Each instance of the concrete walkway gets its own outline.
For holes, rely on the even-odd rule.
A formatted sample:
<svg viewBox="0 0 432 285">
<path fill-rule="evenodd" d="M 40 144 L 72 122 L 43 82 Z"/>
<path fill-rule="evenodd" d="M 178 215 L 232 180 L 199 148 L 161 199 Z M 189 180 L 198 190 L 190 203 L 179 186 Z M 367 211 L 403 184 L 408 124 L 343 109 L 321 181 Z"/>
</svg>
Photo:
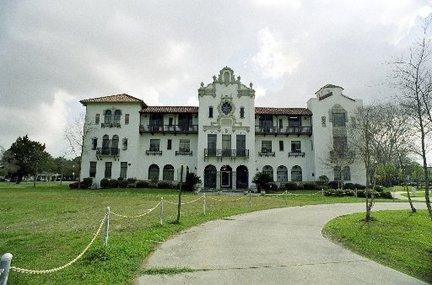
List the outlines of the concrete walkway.
<svg viewBox="0 0 432 285">
<path fill-rule="evenodd" d="M 198 271 L 171 275 L 145 275 L 138 279 L 138 284 L 351 284 L 425 284 L 416 279 L 367 259 L 337 245 L 322 236 L 321 230 L 328 221 L 338 216 L 350 213 L 363 211 L 364 204 L 335 204 L 331 205 L 318 205 L 267 210 L 237 216 L 227 219 L 209 222 L 186 231 L 163 244 L 148 260 L 145 268 L 190 268 Z M 393 209 L 407 209 L 408 205 L 404 203 L 376 203 L 374 210 Z"/>
</svg>

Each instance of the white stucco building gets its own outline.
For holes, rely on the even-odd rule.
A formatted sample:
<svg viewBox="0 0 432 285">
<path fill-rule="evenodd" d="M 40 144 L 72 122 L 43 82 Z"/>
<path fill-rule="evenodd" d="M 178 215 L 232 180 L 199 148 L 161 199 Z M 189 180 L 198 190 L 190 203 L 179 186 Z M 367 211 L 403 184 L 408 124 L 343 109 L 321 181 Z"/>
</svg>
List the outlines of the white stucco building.
<svg viewBox="0 0 432 285">
<path fill-rule="evenodd" d="M 126 94 L 121 94 L 97 98 L 87 99 L 80 101 L 86 108 L 86 115 L 81 177 L 93 177 L 96 184 L 103 178 L 134 178 L 146 180 L 158 180 L 179 181 L 178 169 L 181 164 L 187 165 L 189 170 L 202 178 L 204 188 L 210 190 L 234 190 L 252 187 L 252 180 L 257 171 L 268 172 L 278 184 L 290 181 L 317 181 L 320 175 L 326 175 L 330 180 L 341 179 L 354 183 L 365 184 L 365 172 L 362 162 L 357 159 L 350 165 L 338 172 L 330 163 L 329 154 L 334 143 L 347 143 L 346 125 L 350 122 L 356 109 L 362 105 L 362 101 L 344 96 L 342 87 L 329 84 L 318 90 L 314 97 L 307 102 L 307 108 L 285 108 L 255 107 L 255 92 L 251 83 L 247 86 L 241 83 L 241 78 L 235 76 L 231 68 L 225 67 L 214 77 L 212 82 L 206 85 L 202 82 L 198 92 L 199 106 L 148 106 L 141 100 Z"/>
</svg>

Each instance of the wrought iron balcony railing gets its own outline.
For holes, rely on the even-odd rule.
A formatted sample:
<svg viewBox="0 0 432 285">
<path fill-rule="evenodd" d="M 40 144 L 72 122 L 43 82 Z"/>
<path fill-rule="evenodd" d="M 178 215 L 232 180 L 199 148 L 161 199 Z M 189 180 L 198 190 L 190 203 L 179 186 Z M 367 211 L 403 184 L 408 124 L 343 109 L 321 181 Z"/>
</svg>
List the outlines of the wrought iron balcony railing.
<svg viewBox="0 0 432 285">
<path fill-rule="evenodd" d="M 162 151 L 158 150 L 146 150 L 146 155 L 162 155 Z"/>
<path fill-rule="evenodd" d="M 259 154 L 258 152 L 259 156 L 264 157 L 275 157 L 275 152 L 259 152 Z"/>
<path fill-rule="evenodd" d="M 175 151 L 175 155 L 178 156 L 180 155 L 189 156 L 187 155 L 192 156 L 193 154 L 193 152 L 191 151 L 186 151 L 178 150 L 180 151 Z"/>
<path fill-rule="evenodd" d="M 188 125 L 184 124 L 186 125 L 140 125 L 139 129 L 140 133 L 192 133 L 198 133 L 198 125 Z"/>
<path fill-rule="evenodd" d="M 106 156 L 118 156 L 119 154 L 119 148 L 103 147 L 101 148 L 96 148 L 96 155 L 101 156 L 101 155 Z"/>
<path fill-rule="evenodd" d="M 204 149 L 204 156 L 207 157 L 233 157 L 231 158 L 240 157 L 249 157 L 249 149 L 206 149 L 208 148 Z"/>
<path fill-rule="evenodd" d="M 288 155 L 288 157 L 305 157 L 305 152 L 289 152 Z"/>
<path fill-rule="evenodd" d="M 295 126 L 281 127 L 283 128 L 276 126 L 256 126 L 255 130 L 256 134 L 267 135 L 267 134 L 282 135 L 311 135 L 312 133 L 312 127 L 310 126 Z"/>
</svg>

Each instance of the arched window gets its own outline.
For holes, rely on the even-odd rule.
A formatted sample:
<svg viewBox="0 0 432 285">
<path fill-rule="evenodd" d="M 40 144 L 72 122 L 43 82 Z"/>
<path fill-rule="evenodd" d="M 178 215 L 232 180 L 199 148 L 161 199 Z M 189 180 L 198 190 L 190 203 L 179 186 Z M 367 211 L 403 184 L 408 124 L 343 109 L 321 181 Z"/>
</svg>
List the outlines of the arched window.
<svg viewBox="0 0 432 285">
<path fill-rule="evenodd" d="M 285 166 L 282 165 L 277 168 L 277 181 L 280 182 L 287 182 L 288 180 L 288 171 L 286 166 Z"/>
<path fill-rule="evenodd" d="M 159 179 L 159 166 L 155 164 L 153 164 L 149 166 L 148 177 L 148 179 L 154 181 L 158 181 Z"/>
<path fill-rule="evenodd" d="M 345 166 L 343 169 L 342 174 L 344 182 L 345 181 L 350 181 L 351 179 L 350 167 L 349 166 Z"/>
<path fill-rule="evenodd" d="M 209 165 L 205 167 L 204 172 L 204 187 L 213 189 L 216 188 L 216 177 L 217 171 L 216 167 L 212 165 Z"/>
<path fill-rule="evenodd" d="M 120 123 L 121 114 L 121 110 L 115 110 L 114 115 L 114 123 Z"/>
<path fill-rule="evenodd" d="M 163 169 L 163 180 L 168 181 L 173 181 L 174 179 L 174 167 L 171 165 L 165 165 Z"/>
<path fill-rule="evenodd" d="M 112 114 L 111 110 L 106 110 L 104 113 L 104 123 L 106 124 L 110 124 L 112 121 Z"/>
<path fill-rule="evenodd" d="M 112 139 L 111 152 L 113 155 L 117 155 L 119 151 L 118 146 L 119 148 L 119 137 L 118 135 L 114 135 Z"/>
<path fill-rule="evenodd" d="M 302 180 L 302 170 L 300 166 L 296 165 L 292 167 L 291 172 L 291 180 L 294 182 L 301 182 Z"/>
<path fill-rule="evenodd" d="M 341 167 L 339 166 L 335 166 L 333 170 L 334 170 L 334 180 L 336 181 L 340 181 L 342 178 L 341 171 Z"/>
<path fill-rule="evenodd" d="M 102 149 L 101 154 L 109 154 L 110 152 L 110 142 L 109 137 L 108 135 L 104 135 L 102 141 Z"/>
<path fill-rule="evenodd" d="M 264 165 L 262 172 L 269 175 L 271 177 L 272 181 L 274 180 L 273 169 L 271 166 L 267 165 L 265 167 Z"/>
<path fill-rule="evenodd" d="M 239 189 L 246 189 L 248 188 L 249 176 L 248 170 L 246 166 L 242 165 L 241 165 L 237 167 L 236 172 L 236 188 Z"/>
</svg>

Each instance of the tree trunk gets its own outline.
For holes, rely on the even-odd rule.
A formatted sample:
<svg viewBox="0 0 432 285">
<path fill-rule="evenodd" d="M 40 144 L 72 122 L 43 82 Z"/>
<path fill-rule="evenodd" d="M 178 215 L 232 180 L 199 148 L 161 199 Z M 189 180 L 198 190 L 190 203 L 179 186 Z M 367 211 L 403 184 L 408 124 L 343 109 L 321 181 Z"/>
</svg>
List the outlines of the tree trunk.
<svg viewBox="0 0 432 285">
<path fill-rule="evenodd" d="M 408 185 L 405 185 L 405 189 L 407 194 L 408 199 L 412 213 L 416 213 L 416 208 L 414 206 L 412 202 L 410 193 Z"/>
<path fill-rule="evenodd" d="M 423 122 L 423 120 L 420 113 L 419 120 L 421 135 L 421 140 L 422 154 L 423 168 L 425 180 L 425 200 L 430 219 L 432 219 L 432 210 L 430 201 L 429 190 L 429 174 L 428 170 L 426 152 L 425 139 L 425 132 Z"/>
</svg>

